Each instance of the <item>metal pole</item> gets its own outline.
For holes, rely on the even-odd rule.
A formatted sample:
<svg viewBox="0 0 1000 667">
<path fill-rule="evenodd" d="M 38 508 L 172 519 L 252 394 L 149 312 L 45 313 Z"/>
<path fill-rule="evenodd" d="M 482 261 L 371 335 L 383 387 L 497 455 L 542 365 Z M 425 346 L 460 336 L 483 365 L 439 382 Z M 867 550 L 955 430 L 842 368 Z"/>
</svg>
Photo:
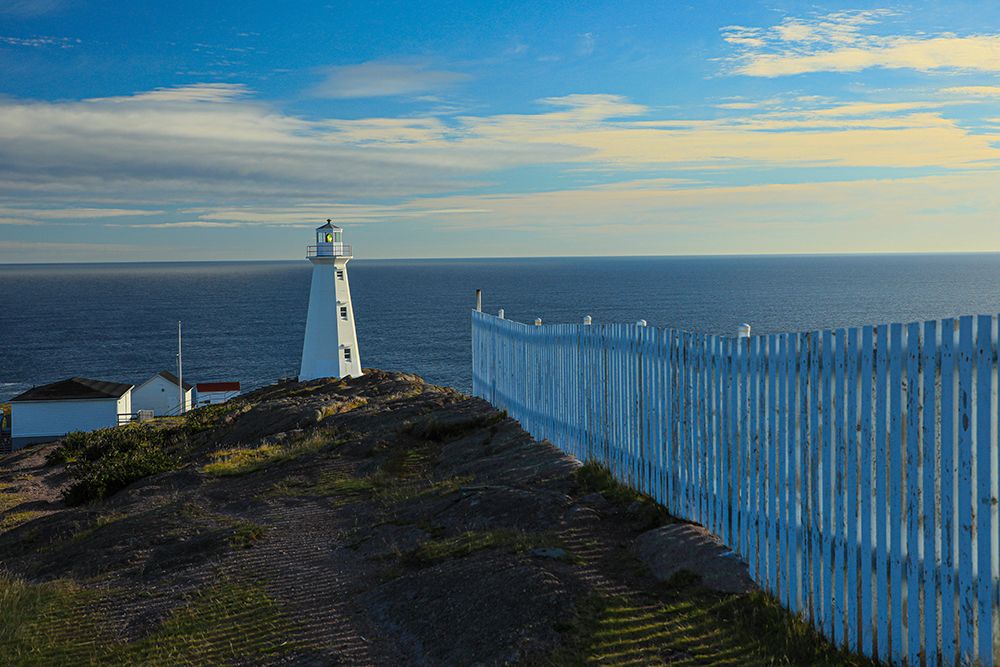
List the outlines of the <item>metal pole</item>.
<svg viewBox="0 0 1000 667">
<path fill-rule="evenodd" d="M 476 311 L 481 313 L 482 309 L 482 289 L 476 289 Z"/>
<path fill-rule="evenodd" d="M 739 325 L 738 332 L 738 338 L 749 338 L 751 334 L 751 325 L 748 323 L 744 323 Z"/>
<path fill-rule="evenodd" d="M 542 319 L 540 318 L 536 318 L 535 322 L 535 326 L 541 326 L 542 324 Z"/>
<path fill-rule="evenodd" d="M 186 411 L 184 386 L 183 385 L 183 373 L 182 350 L 182 342 L 181 321 L 178 321 L 178 340 L 177 338 L 178 346 L 177 360 L 178 366 L 178 379 L 179 401 L 179 414 L 183 415 Z"/>
<path fill-rule="evenodd" d="M 583 319 L 583 324 L 588 326 L 592 325 L 592 318 L 590 315 L 586 315 Z"/>
<path fill-rule="evenodd" d="M 500 319 L 504 319 L 505 317 L 505 312 L 503 308 L 498 309 L 498 318 Z"/>
</svg>

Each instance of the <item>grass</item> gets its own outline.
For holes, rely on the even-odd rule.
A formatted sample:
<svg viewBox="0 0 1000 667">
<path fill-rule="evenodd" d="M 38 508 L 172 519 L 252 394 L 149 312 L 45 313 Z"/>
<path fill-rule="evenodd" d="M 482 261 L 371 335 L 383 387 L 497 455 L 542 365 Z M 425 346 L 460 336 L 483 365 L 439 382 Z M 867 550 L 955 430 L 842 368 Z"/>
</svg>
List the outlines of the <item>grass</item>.
<svg viewBox="0 0 1000 667">
<path fill-rule="evenodd" d="M 24 524 L 38 517 L 47 515 L 49 512 L 39 511 L 20 511 L 6 514 L 0 518 L 0 532 L 5 532 Z"/>
<path fill-rule="evenodd" d="M 126 643 L 114 639 L 98 610 L 102 595 L 67 581 L 57 581 L 35 584 L 0 576 L 0 651 L 4 665 L 15 667 L 40 665 L 191 665 L 256 664 L 299 647 L 287 638 L 295 629 L 279 604 L 258 586 L 244 583 L 222 582 L 197 592 L 175 609 L 156 627 L 138 641 Z"/>
<path fill-rule="evenodd" d="M 250 548 L 265 536 L 267 531 L 265 527 L 249 521 L 240 521 L 236 525 L 230 538 L 230 544 L 236 548 L 241 549 Z"/>
<path fill-rule="evenodd" d="M 289 478 L 276 483 L 265 495 L 269 497 L 322 497 L 333 498 L 338 507 L 365 497 L 373 498 L 389 505 L 405 502 L 432 495 L 448 495 L 473 480 L 472 476 L 459 476 L 436 481 L 427 479 L 404 479 L 380 469 L 368 476 L 356 477 L 343 470 L 326 470 L 313 479 Z"/>
<path fill-rule="evenodd" d="M 549 547 L 560 546 L 555 538 L 547 534 L 529 533 L 513 530 L 502 529 L 485 531 L 468 531 L 452 537 L 428 540 L 420 545 L 414 550 L 404 555 L 404 560 L 416 565 L 425 566 L 446 560 L 463 557 L 475 552 L 488 549 L 503 549 L 516 553 L 522 553 L 536 547 Z"/>
<path fill-rule="evenodd" d="M 819 665 L 859 667 L 876 665 L 871 660 L 836 649 L 800 618 L 784 610 L 777 601 L 763 593 L 727 596 L 711 593 L 687 578 L 679 578 L 667 600 L 634 600 L 626 596 L 588 595 L 578 603 L 575 617 L 556 629 L 563 633 L 564 645 L 547 657 L 531 664 L 558 667 L 589 664 L 622 667 L 629 665 Z"/>
<path fill-rule="evenodd" d="M 177 431 L 150 424 L 131 424 L 122 427 L 98 430 L 86 433 L 76 432 L 68 434 L 59 446 L 47 455 L 48 464 L 64 463 L 72 482 L 63 492 L 64 501 L 71 506 L 107 498 L 133 482 L 152 475 L 175 469 L 180 465 L 179 451 L 184 444 Z"/>
<path fill-rule="evenodd" d="M 0 574 L 0 652 L 6 665 L 15 665 L 96 664 L 96 659 L 107 638 L 90 614 L 80 613 L 99 598 L 97 594 L 83 589 L 71 582 L 62 580 L 34 584 Z"/>
<path fill-rule="evenodd" d="M 141 641 L 119 647 L 105 659 L 107 664 L 146 665 L 192 665 L 255 664 L 264 658 L 284 654 L 298 647 L 288 639 L 292 629 L 290 621 L 277 603 L 262 588 L 253 585 L 224 582 L 196 594 L 184 605 L 177 609 L 152 633 Z"/>
<path fill-rule="evenodd" d="M 13 492 L 14 485 L 7 483 L 0 483 L 0 513 L 5 512 L 15 507 L 25 501 L 24 496 Z"/>
<path fill-rule="evenodd" d="M 597 492 L 604 496 L 608 501 L 621 507 L 634 507 L 638 509 L 633 513 L 633 518 L 637 524 L 651 528 L 672 520 L 666 510 L 652 499 L 638 492 L 616 479 L 607 467 L 590 459 L 574 472 L 574 479 L 579 490 L 583 493 Z"/>
<path fill-rule="evenodd" d="M 73 533 L 68 539 L 48 545 L 43 550 L 50 550 L 64 546 L 78 543 L 84 541 L 104 527 L 125 519 L 128 515 L 121 513 L 110 513 L 97 516 L 91 524 Z"/>
<path fill-rule="evenodd" d="M 376 485 L 374 477 L 354 477 L 339 471 L 322 471 L 316 479 L 289 478 L 276 483 L 265 495 L 269 497 L 327 497 L 334 498 L 338 506 L 346 504 L 375 491 Z"/>
<path fill-rule="evenodd" d="M 223 403 L 204 406 L 191 411 L 184 416 L 184 428 L 191 433 L 199 433 L 219 426 L 230 418 L 249 410 L 251 406 L 245 402 L 234 399 Z"/>
<path fill-rule="evenodd" d="M 493 411 L 483 415 L 478 415 L 463 419 L 438 420 L 435 416 L 407 423 L 402 430 L 409 435 L 426 440 L 439 443 L 454 439 L 472 431 L 494 426 L 507 418 L 507 413 L 503 411 Z"/>
<path fill-rule="evenodd" d="M 368 404 L 368 399 L 364 397 L 357 397 L 344 401 L 334 402 L 323 406 L 318 412 L 318 422 L 331 416 L 343 414 L 355 410 Z"/>
<path fill-rule="evenodd" d="M 233 448 L 217 451 L 212 454 L 212 461 L 201 468 L 204 473 L 215 476 L 230 476 L 247 474 L 264 469 L 269 466 L 291 460 L 339 442 L 331 440 L 331 434 L 324 432 L 317 432 L 303 439 L 288 443 L 268 443 L 252 448 Z"/>
</svg>

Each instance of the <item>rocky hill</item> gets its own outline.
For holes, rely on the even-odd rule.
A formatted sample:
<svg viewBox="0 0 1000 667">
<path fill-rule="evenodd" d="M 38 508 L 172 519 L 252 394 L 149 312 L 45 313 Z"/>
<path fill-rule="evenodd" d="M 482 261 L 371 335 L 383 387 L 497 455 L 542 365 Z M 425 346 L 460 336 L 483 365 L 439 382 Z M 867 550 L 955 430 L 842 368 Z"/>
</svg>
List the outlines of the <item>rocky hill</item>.
<svg viewBox="0 0 1000 667">
<path fill-rule="evenodd" d="M 618 485 L 600 468 L 567 458 L 482 401 L 404 374 L 369 371 L 361 379 L 276 385 L 188 416 L 69 438 L 61 444 L 29 449 L 0 459 L 0 651 L 4 664 L 483 665 L 668 664 L 861 664 L 857 659 L 838 654 L 750 586 L 740 563 L 696 527 L 675 522 L 653 503 Z"/>
</svg>

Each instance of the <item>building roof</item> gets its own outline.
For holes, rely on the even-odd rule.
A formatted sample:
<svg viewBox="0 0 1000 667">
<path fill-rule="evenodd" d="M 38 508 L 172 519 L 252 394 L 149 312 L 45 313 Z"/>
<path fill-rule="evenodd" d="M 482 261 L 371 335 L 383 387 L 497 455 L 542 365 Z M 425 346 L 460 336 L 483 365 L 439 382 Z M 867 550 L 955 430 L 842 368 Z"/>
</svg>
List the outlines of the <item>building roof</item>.
<svg viewBox="0 0 1000 667">
<path fill-rule="evenodd" d="M 157 374 L 170 382 L 175 385 L 178 385 L 179 383 L 177 376 L 168 371 L 161 371 Z M 192 385 L 185 381 L 183 383 L 183 387 L 186 391 L 192 389 Z"/>
<path fill-rule="evenodd" d="M 134 387 L 133 385 L 79 377 L 74 377 L 44 385 L 34 387 L 13 398 L 10 402 L 38 401 L 117 399 Z"/>
<path fill-rule="evenodd" d="M 217 392 L 240 391 L 240 382 L 236 381 L 232 381 L 230 382 L 212 382 L 198 383 L 196 386 L 198 392 Z"/>
<path fill-rule="evenodd" d="M 336 225 L 333 225 L 329 220 L 328 222 L 320 227 L 317 228 L 317 230 L 329 229 L 338 230 L 342 230 L 342 228 Z"/>
</svg>

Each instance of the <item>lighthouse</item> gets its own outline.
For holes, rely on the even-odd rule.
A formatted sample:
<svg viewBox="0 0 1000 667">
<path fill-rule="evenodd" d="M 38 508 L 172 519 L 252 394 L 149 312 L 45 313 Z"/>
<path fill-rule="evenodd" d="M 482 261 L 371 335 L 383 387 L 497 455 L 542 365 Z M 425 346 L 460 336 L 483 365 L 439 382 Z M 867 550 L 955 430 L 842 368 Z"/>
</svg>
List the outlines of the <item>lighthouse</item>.
<svg viewBox="0 0 1000 667">
<path fill-rule="evenodd" d="M 316 229 L 316 244 L 307 246 L 307 258 L 313 265 L 310 295 L 299 377 L 300 381 L 329 377 L 362 376 L 361 365 L 348 277 L 347 264 L 353 255 L 351 246 L 343 243 L 342 230 L 328 219 L 326 224 Z"/>
</svg>

